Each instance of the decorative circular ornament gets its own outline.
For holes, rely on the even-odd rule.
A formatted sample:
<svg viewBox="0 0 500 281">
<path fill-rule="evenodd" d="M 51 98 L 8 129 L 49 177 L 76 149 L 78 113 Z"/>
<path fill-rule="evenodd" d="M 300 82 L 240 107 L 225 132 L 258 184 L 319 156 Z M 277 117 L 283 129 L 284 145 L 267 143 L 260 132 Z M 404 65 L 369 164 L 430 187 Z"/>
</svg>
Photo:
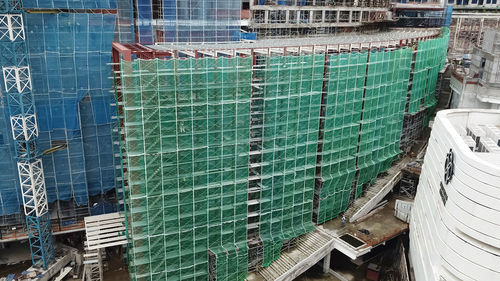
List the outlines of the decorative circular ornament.
<svg viewBox="0 0 500 281">
<path fill-rule="evenodd" d="M 444 168 L 444 181 L 447 185 L 452 179 L 454 174 L 454 154 L 451 148 L 450 150 L 447 154 L 445 163 Z"/>
</svg>

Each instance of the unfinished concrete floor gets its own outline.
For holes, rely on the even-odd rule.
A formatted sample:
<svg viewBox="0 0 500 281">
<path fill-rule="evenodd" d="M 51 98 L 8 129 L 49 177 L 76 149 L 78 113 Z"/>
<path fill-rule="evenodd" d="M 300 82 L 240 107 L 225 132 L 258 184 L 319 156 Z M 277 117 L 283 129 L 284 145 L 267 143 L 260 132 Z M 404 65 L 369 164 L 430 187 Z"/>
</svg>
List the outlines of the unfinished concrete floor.
<svg viewBox="0 0 500 281">
<path fill-rule="evenodd" d="M 25 261 L 31 262 L 31 256 L 30 249 L 28 241 L 19 242 L 21 241 L 14 241 L 16 242 L 5 243 L 5 248 L 0 249 L 0 266 L 16 264 Z"/>
<path fill-rule="evenodd" d="M 384 207 L 374 212 L 375 213 L 362 221 L 351 223 L 346 223 L 344 227 L 342 226 L 340 217 L 325 223 L 322 226 L 325 230 L 335 232 L 339 236 L 343 234 L 348 233 L 362 240 L 370 246 L 375 246 L 398 235 L 407 231 L 409 226 L 408 224 L 398 219 L 394 215 L 394 211 L 395 199 L 391 199 Z M 359 231 L 360 229 L 364 229 L 368 230 L 370 234 L 365 234 Z"/>
</svg>

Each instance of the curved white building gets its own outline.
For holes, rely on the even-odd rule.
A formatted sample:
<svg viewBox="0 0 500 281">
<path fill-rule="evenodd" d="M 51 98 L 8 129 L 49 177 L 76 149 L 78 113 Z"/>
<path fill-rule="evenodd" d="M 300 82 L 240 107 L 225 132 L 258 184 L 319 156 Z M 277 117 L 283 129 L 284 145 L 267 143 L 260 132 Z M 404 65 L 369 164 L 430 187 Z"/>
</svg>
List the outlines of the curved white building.
<svg viewBox="0 0 500 281">
<path fill-rule="evenodd" d="M 432 130 L 412 213 L 410 225 L 410 255 L 417 281 L 450 280 L 500 280 L 500 134 L 500 110 L 446 110 L 438 113 Z"/>
</svg>

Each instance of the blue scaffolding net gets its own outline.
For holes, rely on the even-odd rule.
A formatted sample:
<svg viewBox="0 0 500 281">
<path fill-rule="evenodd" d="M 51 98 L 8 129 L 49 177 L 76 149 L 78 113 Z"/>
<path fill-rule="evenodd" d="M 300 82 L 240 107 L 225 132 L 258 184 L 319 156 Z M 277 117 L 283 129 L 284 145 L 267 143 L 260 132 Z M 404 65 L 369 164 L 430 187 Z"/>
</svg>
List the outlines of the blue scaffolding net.
<svg viewBox="0 0 500 281">
<path fill-rule="evenodd" d="M 22 204 L 22 199 L 20 191 L 19 180 L 16 166 L 17 166 L 15 146 L 11 131 L 10 118 L 7 95 L 4 88 L 3 75 L 0 75 L 0 170 L 0 216 L 6 216 L 20 213 Z M 18 67 L 28 65 L 25 42 L 22 40 L 11 41 L 7 35 L 0 39 L 0 69 L 3 67 L 14 66 Z M 20 14 L 20 2 L 11 0 L 0 0 L 0 13 Z"/>
<path fill-rule="evenodd" d="M 9 147 L 2 146 L 2 150 L 8 158 L 3 159 L 2 167 L 12 175 L 16 175 L 16 169 L 20 181 L 12 183 L 10 177 L 5 179 L 12 184 L 12 187 L 18 187 L 17 192 L 9 189 L 0 191 L 6 196 L 8 207 L 2 207 L 2 214 L 8 215 L 15 210 L 13 203 L 18 202 L 22 199 L 28 237 L 33 265 L 40 266 L 46 269 L 54 259 L 54 251 L 51 226 L 43 174 L 43 166 L 37 144 L 38 136 L 38 128 L 33 96 L 29 62 L 27 58 L 26 35 L 22 11 L 18 1 L 12 0 L 3 3 L 7 14 L 0 14 L 0 29 L 8 32 L 0 32 L 0 43 L 3 53 L 0 60 L 2 71 L 2 107 L 0 111 L 3 133 L 11 131 L 9 142 L 5 142 L 1 133 L 2 144 L 8 143 Z M 5 166 L 11 164 L 11 168 Z M 1 203 L 5 202 L 3 197 Z"/>
<path fill-rule="evenodd" d="M 116 186 L 115 162 L 120 160 L 114 156 L 113 140 L 116 141 L 114 97 L 111 93 L 110 69 L 112 41 L 133 42 L 133 0 L 23 0 L 0 0 L 0 13 L 22 13 L 23 9 L 58 9 L 59 14 L 49 12 L 23 13 L 26 40 L 0 40 L 0 66 L 14 66 L 30 65 L 33 99 L 38 120 L 39 136 L 36 148 L 42 156 L 47 193 L 51 212 L 58 211 L 59 218 L 71 217 L 115 211 L 120 194 L 110 193 Z M 23 223 L 24 217 L 21 207 L 23 203 L 16 166 L 16 145 L 12 139 L 7 94 L 0 92 L 0 169 L 5 172 L 0 175 L 0 225 Z M 0 74 L 0 85 L 4 84 Z M 102 10 L 116 10 L 109 12 Z"/>
<path fill-rule="evenodd" d="M 113 144 L 114 111 L 114 99 L 111 93 L 110 67 L 111 57 L 111 45 L 113 40 L 116 16 L 112 14 L 61 13 L 57 14 L 45 13 L 34 14 L 26 13 L 24 19 L 26 34 L 26 42 L 4 40 L 0 46 L 0 62 L 1 66 L 26 65 L 30 61 L 33 99 L 38 120 L 39 132 L 37 150 L 42 156 L 47 194 L 49 202 L 60 201 L 72 202 L 73 207 L 95 203 L 98 199 L 89 202 L 90 197 L 104 194 L 116 187 L 115 160 Z M 0 95 L 0 168 L 3 172 L 0 176 L 0 215 L 4 224 L 6 215 L 17 215 L 20 220 L 22 202 L 16 166 L 15 149 L 10 126 L 6 93 Z M 53 150 L 55 146 L 62 148 Z M 88 212 L 94 211 L 87 208 Z"/>
<path fill-rule="evenodd" d="M 53 8 L 62 9 L 116 9 L 117 5 L 117 0 L 23 0 L 23 8 L 38 8 L 49 9 Z"/>
<path fill-rule="evenodd" d="M 8 109 L 6 103 L 6 98 L 1 94 L 0 101 L 0 171 L 2 171 L 0 174 L 0 216 L 11 215 L 19 212 L 22 201 L 20 193 L 19 183 L 17 174 L 14 145 L 11 135 Z M 0 60 L 0 65 L 7 65 L 2 62 Z M 2 80 L 1 75 L 0 76 L 0 80 Z"/>
<path fill-rule="evenodd" d="M 76 204 L 87 204 L 88 197 L 107 192 L 115 187 L 115 173 L 112 138 L 113 115 L 115 114 L 111 106 L 114 101 L 110 91 L 111 87 L 110 72 L 111 44 L 113 39 L 116 16 L 111 14 L 79 14 L 61 13 L 59 14 L 26 14 L 26 24 L 29 31 L 27 38 L 33 81 L 33 89 L 40 130 L 39 142 L 40 150 L 44 151 L 58 144 L 66 144 L 67 148 L 43 156 L 47 189 L 49 202 L 74 199 Z"/>
<path fill-rule="evenodd" d="M 137 0 L 137 23 L 136 21 L 139 43 L 170 42 L 221 42 L 238 41 L 240 37 L 241 1 L 227 0 L 162 0 L 158 1 L 148 0 Z"/>
</svg>

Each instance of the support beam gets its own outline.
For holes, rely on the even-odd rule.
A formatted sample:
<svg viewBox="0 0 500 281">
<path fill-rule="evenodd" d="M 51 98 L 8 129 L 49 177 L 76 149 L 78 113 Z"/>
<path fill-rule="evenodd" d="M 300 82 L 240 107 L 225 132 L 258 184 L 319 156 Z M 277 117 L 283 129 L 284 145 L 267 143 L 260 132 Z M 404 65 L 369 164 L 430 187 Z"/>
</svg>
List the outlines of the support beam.
<svg viewBox="0 0 500 281">
<path fill-rule="evenodd" d="M 324 257 L 323 262 L 323 272 L 325 273 L 329 273 L 330 271 L 331 256 L 331 252 L 330 252 Z"/>
</svg>

